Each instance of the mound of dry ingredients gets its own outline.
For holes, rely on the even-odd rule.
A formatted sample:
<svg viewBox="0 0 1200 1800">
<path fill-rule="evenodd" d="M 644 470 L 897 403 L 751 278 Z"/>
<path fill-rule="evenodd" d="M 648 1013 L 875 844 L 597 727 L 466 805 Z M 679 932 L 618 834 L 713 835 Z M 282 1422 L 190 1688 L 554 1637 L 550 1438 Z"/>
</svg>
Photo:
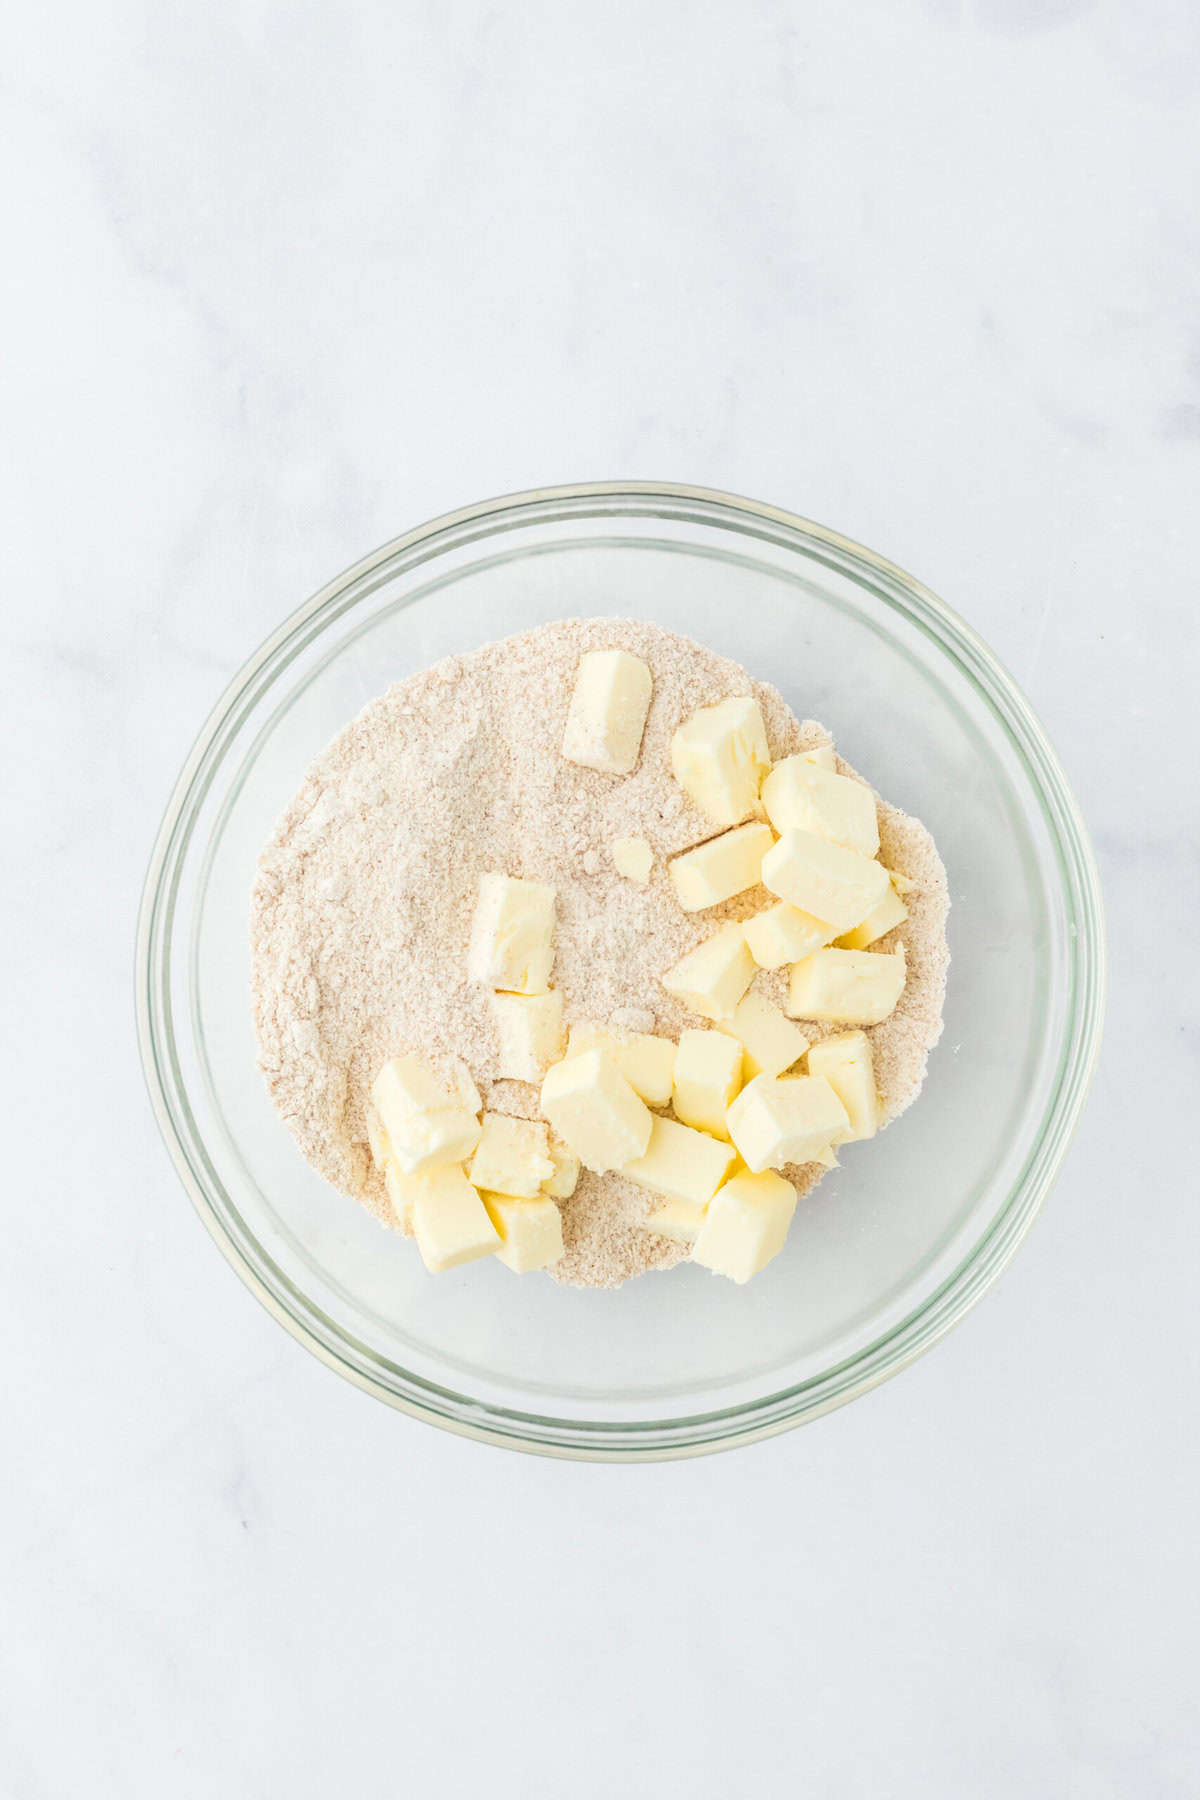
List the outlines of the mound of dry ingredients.
<svg viewBox="0 0 1200 1800">
<path fill-rule="evenodd" d="M 688 639 L 648 624 L 609 618 L 559 621 L 437 665 L 396 685 L 362 712 L 315 761 L 261 856 L 252 897 L 252 999 L 262 1069 L 272 1100 L 310 1163 L 335 1187 L 395 1226 L 367 1145 L 364 1106 L 373 1077 L 386 1058 L 407 1050 L 436 1064 L 463 1057 L 489 1109 L 537 1118 L 538 1088 L 496 1078 L 496 1045 L 487 989 L 465 979 L 466 950 L 480 874 L 491 869 L 554 884 L 558 891 L 554 985 L 564 993 L 566 1022 L 606 1023 L 673 1036 L 696 1023 L 661 987 L 659 977 L 724 919 L 744 919 L 774 899 L 760 887 L 697 916 L 681 911 L 664 859 L 712 836 L 714 827 L 686 798 L 670 772 L 670 736 L 697 708 L 732 695 L 753 695 L 761 706 L 773 759 L 829 742 L 829 732 L 813 721 L 797 722 L 777 690 Z M 880 860 L 915 881 L 906 922 L 872 949 L 906 944 L 908 979 L 895 1013 L 869 1031 L 885 1123 L 915 1099 L 939 1034 L 947 964 L 945 871 L 924 826 L 880 801 Z M 683 1260 L 685 1248 L 642 1227 L 654 1198 L 619 1175 L 584 1173 L 563 1211 L 564 1256 L 549 1272 L 572 1285 L 607 1287 Z M 591 772 L 560 755 L 564 720 L 581 653 L 604 648 L 628 649 L 649 664 L 655 685 L 637 769 L 623 779 Z M 646 837 L 657 855 L 650 886 L 637 886 L 615 873 L 610 845 L 624 835 Z M 784 1171 L 803 1196 L 824 1172 L 811 1164 Z M 786 973 L 759 973 L 759 990 L 782 1003 Z M 804 1024 L 812 1041 L 841 1028 Z"/>
</svg>

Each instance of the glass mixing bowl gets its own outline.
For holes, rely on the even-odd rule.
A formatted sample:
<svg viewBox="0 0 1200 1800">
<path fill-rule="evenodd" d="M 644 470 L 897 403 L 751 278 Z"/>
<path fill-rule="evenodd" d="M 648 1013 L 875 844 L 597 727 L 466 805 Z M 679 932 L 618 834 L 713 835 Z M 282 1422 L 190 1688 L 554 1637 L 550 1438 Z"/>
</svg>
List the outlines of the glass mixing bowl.
<svg viewBox="0 0 1200 1800">
<path fill-rule="evenodd" d="M 499 1445 L 587 1459 L 672 1457 L 736 1445 L 808 1420 L 868 1390 L 933 1345 L 994 1282 L 1029 1227 L 1056 1173 L 1081 1107 L 1100 1037 L 1104 975 L 1101 902 L 1086 832 L 1060 767 L 1028 705 L 981 641 L 930 592 L 873 553 L 797 516 L 721 493 L 647 482 L 547 489 L 469 507 L 399 537 L 320 590 L 246 662 L 204 727 L 172 794 L 147 876 L 137 944 L 138 1029 L 150 1093 L 169 1151 L 202 1219 L 244 1282 L 299 1341 L 353 1382 L 416 1417 Z M 849 761 L 932 830 L 949 873 L 953 901 L 945 1030 L 919 1101 L 876 1142 L 857 1147 L 798 1209 L 784 1253 L 744 1289 L 688 1265 L 608 1291 L 578 1291 L 486 1261 L 431 1279 L 411 1245 L 332 1190 L 303 1161 L 257 1074 L 248 998 L 248 897 L 256 856 L 312 758 L 371 697 L 437 659 L 561 616 L 633 615 L 692 636 L 778 686 L 797 714 L 824 721 Z"/>
</svg>

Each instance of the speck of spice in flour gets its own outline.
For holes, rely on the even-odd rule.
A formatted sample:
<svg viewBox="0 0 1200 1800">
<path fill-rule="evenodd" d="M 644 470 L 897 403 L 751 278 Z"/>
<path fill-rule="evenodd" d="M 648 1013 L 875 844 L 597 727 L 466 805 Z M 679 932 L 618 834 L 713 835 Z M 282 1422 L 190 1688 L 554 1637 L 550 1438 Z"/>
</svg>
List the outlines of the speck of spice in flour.
<svg viewBox="0 0 1200 1800">
<path fill-rule="evenodd" d="M 608 1023 L 670 1035 L 699 1023 L 661 988 L 660 975 L 725 919 L 742 919 L 773 901 L 761 887 L 697 916 L 681 912 L 664 859 L 712 836 L 714 828 L 678 788 L 670 769 L 670 736 L 695 709 L 729 696 L 751 694 L 760 702 L 773 759 L 830 741 L 822 725 L 797 721 L 776 689 L 686 638 L 646 623 L 605 618 L 560 621 L 444 661 L 397 684 L 367 707 L 316 759 L 260 856 L 251 905 L 252 1001 L 261 1067 L 271 1098 L 309 1162 L 335 1187 L 396 1228 L 367 1146 L 364 1106 L 371 1082 L 386 1058 L 407 1051 L 444 1067 L 454 1056 L 466 1061 L 489 1109 L 538 1117 L 537 1087 L 497 1077 L 496 1045 L 486 990 L 465 978 L 466 948 L 480 874 L 490 870 L 552 883 L 558 892 L 553 984 L 564 993 L 566 1022 Z M 870 1031 L 885 1123 L 915 1099 L 939 1034 L 947 965 L 945 873 L 930 835 L 918 821 L 879 801 L 881 861 L 912 879 L 908 920 L 873 948 L 906 947 L 909 977 L 895 1013 Z M 644 1229 L 652 1197 L 619 1174 L 584 1174 L 563 1212 L 564 1256 L 548 1273 L 569 1284 L 605 1288 L 684 1259 L 684 1247 Z M 600 774 L 569 763 L 559 749 L 580 654 L 605 647 L 629 650 L 650 666 L 654 685 L 638 767 L 627 777 Z M 627 881 L 614 871 L 609 846 L 622 836 L 644 837 L 656 853 L 648 886 Z M 824 1172 L 811 1164 L 785 1171 L 803 1196 Z M 781 1002 L 786 971 L 758 975 L 758 990 Z M 834 1028 L 804 1024 L 814 1040 Z"/>
</svg>

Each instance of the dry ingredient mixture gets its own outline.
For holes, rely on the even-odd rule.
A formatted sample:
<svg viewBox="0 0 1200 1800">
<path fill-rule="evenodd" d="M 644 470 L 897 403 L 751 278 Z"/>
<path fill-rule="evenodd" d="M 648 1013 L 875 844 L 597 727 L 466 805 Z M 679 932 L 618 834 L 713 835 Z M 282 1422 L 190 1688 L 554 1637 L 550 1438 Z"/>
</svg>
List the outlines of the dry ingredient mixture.
<svg viewBox="0 0 1200 1800">
<path fill-rule="evenodd" d="M 371 704 L 317 758 L 261 855 L 252 897 L 252 998 L 261 1067 L 272 1099 L 308 1161 L 337 1189 L 363 1203 L 384 1225 L 397 1225 L 368 1146 L 366 1101 L 380 1065 L 403 1050 L 446 1072 L 465 1062 L 488 1110 L 530 1119 L 540 1116 L 537 1084 L 498 1079 L 496 1029 L 487 988 L 467 978 L 466 955 L 482 874 L 497 871 L 553 885 L 557 892 L 553 986 L 563 994 L 566 1024 L 594 1023 L 673 1037 L 701 1023 L 661 987 L 662 974 L 724 921 L 748 919 L 775 899 L 760 886 L 701 913 L 683 912 L 665 859 L 712 838 L 718 827 L 694 806 L 671 773 L 671 736 L 698 709 L 734 695 L 758 699 L 773 760 L 831 742 L 821 724 L 796 721 L 777 690 L 688 639 L 636 620 L 563 620 L 456 657 L 400 682 Z M 938 1036 L 947 965 L 945 872 L 926 828 L 879 800 L 880 861 L 912 882 L 906 921 L 870 948 L 907 951 L 907 979 L 894 1013 L 868 1029 L 883 1124 L 915 1099 Z M 563 1257 L 547 1271 L 568 1284 L 603 1287 L 682 1261 L 687 1247 L 645 1228 L 654 1197 L 618 1172 L 585 1172 L 562 1208 Z M 618 779 L 563 758 L 563 733 L 581 655 L 603 649 L 627 650 L 650 667 L 654 685 L 637 765 Z M 648 884 L 620 872 L 624 839 L 646 840 L 654 858 Z M 760 972 L 755 991 L 783 1004 L 788 970 Z M 802 1197 L 825 1171 L 809 1163 L 783 1171 Z M 842 1028 L 803 1021 L 814 1043 Z"/>
</svg>

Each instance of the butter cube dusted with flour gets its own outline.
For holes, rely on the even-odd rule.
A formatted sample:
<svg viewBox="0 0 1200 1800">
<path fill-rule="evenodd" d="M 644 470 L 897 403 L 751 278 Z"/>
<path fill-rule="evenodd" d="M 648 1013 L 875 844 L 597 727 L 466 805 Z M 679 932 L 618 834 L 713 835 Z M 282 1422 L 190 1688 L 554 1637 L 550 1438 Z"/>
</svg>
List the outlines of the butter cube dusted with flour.
<svg viewBox="0 0 1200 1800">
<path fill-rule="evenodd" d="M 751 821 L 672 859 L 669 868 L 679 901 L 685 911 L 692 912 L 716 905 L 761 882 L 764 856 L 774 843 L 774 836 L 768 825 Z"/>
<path fill-rule="evenodd" d="M 878 861 L 830 843 L 810 832 L 788 829 L 762 859 L 762 880 L 769 890 L 782 899 L 832 926 L 834 933 L 848 931 L 861 922 L 888 891 L 888 873 Z"/>
<path fill-rule="evenodd" d="M 750 1082 L 729 1108 L 728 1123 L 733 1142 L 749 1170 L 756 1173 L 810 1160 L 849 1128 L 849 1115 L 828 1081 L 821 1077 L 799 1076 L 776 1078 L 761 1074 Z"/>
<path fill-rule="evenodd" d="M 547 1069 L 562 1058 L 565 1046 L 562 993 L 553 990 L 544 994 L 492 993 L 490 1001 L 498 1042 L 498 1070 L 500 1078 L 540 1083 Z"/>
<path fill-rule="evenodd" d="M 554 955 L 555 888 L 543 883 L 489 871 L 481 876 L 468 953 L 468 975 L 492 988 L 520 994 L 545 994 L 548 990 Z"/>
<path fill-rule="evenodd" d="M 414 1236 L 426 1267 L 432 1273 L 439 1273 L 496 1252 L 500 1245 L 500 1239 L 479 1196 L 460 1166 L 454 1165 L 433 1170 L 414 1191 L 412 1202 L 412 1223 Z"/>
<path fill-rule="evenodd" d="M 793 1018 L 861 1025 L 879 1024 L 893 1012 L 905 984 L 906 964 L 903 952 L 856 951 L 828 948 L 819 950 L 792 968 L 786 1009 Z"/>
<path fill-rule="evenodd" d="M 871 1042 L 861 1030 L 827 1038 L 810 1049 L 808 1057 L 809 1075 L 825 1077 L 848 1113 L 850 1125 L 839 1142 L 858 1141 L 874 1137 L 879 1125 L 879 1104 L 875 1081 Z"/>
<path fill-rule="evenodd" d="M 554 1164 L 549 1154 L 548 1133 L 545 1123 L 485 1111 L 480 1140 L 468 1169 L 469 1179 L 476 1188 L 513 1196 L 531 1198 L 538 1194 L 544 1182 L 554 1175 Z"/>
<path fill-rule="evenodd" d="M 514 1272 L 520 1274 L 546 1268 L 559 1260 L 563 1251 L 561 1215 L 557 1206 L 550 1199 L 523 1199 L 485 1191 L 481 1196 L 487 1214 L 500 1240 L 500 1246 L 495 1252 L 497 1260 Z"/>
<path fill-rule="evenodd" d="M 702 1207 L 710 1200 L 735 1160 L 732 1147 L 692 1128 L 663 1117 L 655 1117 L 647 1147 L 642 1156 L 627 1163 L 620 1171 L 624 1176 L 659 1194 Z"/>
<path fill-rule="evenodd" d="M 564 1145 L 551 1141 L 549 1153 L 553 1166 L 553 1172 L 542 1184 L 543 1193 L 564 1200 L 574 1194 L 578 1181 L 581 1167 L 579 1157 Z"/>
<path fill-rule="evenodd" d="M 769 971 L 798 960 L 830 941 L 834 934 L 833 927 L 785 901 L 779 902 L 742 922 L 747 944 L 757 965 Z"/>
<path fill-rule="evenodd" d="M 732 1034 L 742 1048 L 745 1080 L 749 1080 L 760 1074 L 779 1075 L 794 1065 L 808 1048 L 808 1040 L 780 1009 L 752 988 L 720 1029 Z"/>
<path fill-rule="evenodd" d="M 653 866 L 654 853 L 647 839 L 638 836 L 616 838 L 612 844 L 612 860 L 618 874 L 638 885 L 645 885 L 649 882 Z"/>
<path fill-rule="evenodd" d="M 731 921 L 686 955 L 662 977 L 662 986 L 683 1005 L 700 1016 L 716 1020 L 729 1018 L 755 976 L 755 964 L 749 952 L 741 925 Z"/>
<path fill-rule="evenodd" d="M 762 781 L 770 764 L 765 728 L 759 704 L 749 697 L 736 697 L 701 709 L 675 731 L 671 744 L 671 758 L 674 775 L 694 803 L 718 825 L 736 825 L 756 810 Z"/>
<path fill-rule="evenodd" d="M 718 1030 L 687 1029 L 681 1034 L 675 1060 L 673 1096 L 673 1108 L 678 1118 L 685 1124 L 728 1141 L 726 1113 L 742 1082 L 742 1051 L 740 1043 Z"/>
<path fill-rule="evenodd" d="M 793 829 L 804 830 L 863 855 L 874 857 L 879 847 L 876 805 L 872 791 L 862 783 L 818 766 L 803 755 L 795 755 L 776 764 L 764 782 L 762 797 L 767 816 L 778 833 Z"/>
<path fill-rule="evenodd" d="M 908 908 L 891 882 L 887 891 L 880 901 L 852 931 L 841 936 L 836 941 L 837 947 L 849 949 L 864 949 L 908 918 Z"/>
<path fill-rule="evenodd" d="M 645 1228 L 688 1246 L 694 1243 L 705 1215 L 705 1206 L 674 1198 L 662 1198 L 644 1221 Z"/>
<path fill-rule="evenodd" d="M 479 1095 L 466 1069 L 459 1064 L 448 1082 L 416 1057 L 404 1055 L 390 1059 L 380 1070 L 372 1086 L 371 1099 L 384 1133 L 390 1154 L 401 1173 L 414 1174 L 443 1164 L 460 1162 L 470 1155 L 479 1139 L 481 1129 L 476 1115 L 482 1106 Z"/>
<path fill-rule="evenodd" d="M 718 1192 L 706 1210 L 692 1250 L 692 1260 L 742 1285 L 766 1266 L 783 1247 L 795 1211 L 796 1197 L 794 1186 L 779 1175 L 769 1172 L 735 1174 Z"/>
<path fill-rule="evenodd" d="M 836 772 L 836 762 L 833 744 L 825 744 L 799 753 L 804 759 L 817 767 Z"/>
<path fill-rule="evenodd" d="M 568 1055 L 574 1056 L 596 1048 L 609 1057 L 642 1100 L 651 1106 L 664 1107 L 670 1103 L 676 1047 L 671 1040 L 647 1033 L 620 1031 L 615 1029 L 583 1024 L 570 1028 Z"/>
<path fill-rule="evenodd" d="M 562 754 L 566 760 L 603 773 L 622 775 L 631 774 L 637 763 L 653 686 L 650 670 L 640 658 L 620 649 L 586 652 L 580 659 L 563 737 Z"/>
<path fill-rule="evenodd" d="M 541 1109 L 557 1133 L 590 1171 L 601 1173 L 623 1166 L 646 1151 L 654 1117 L 610 1058 L 598 1050 L 590 1050 L 551 1067 L 542 1083 Z"/>
</svg>

